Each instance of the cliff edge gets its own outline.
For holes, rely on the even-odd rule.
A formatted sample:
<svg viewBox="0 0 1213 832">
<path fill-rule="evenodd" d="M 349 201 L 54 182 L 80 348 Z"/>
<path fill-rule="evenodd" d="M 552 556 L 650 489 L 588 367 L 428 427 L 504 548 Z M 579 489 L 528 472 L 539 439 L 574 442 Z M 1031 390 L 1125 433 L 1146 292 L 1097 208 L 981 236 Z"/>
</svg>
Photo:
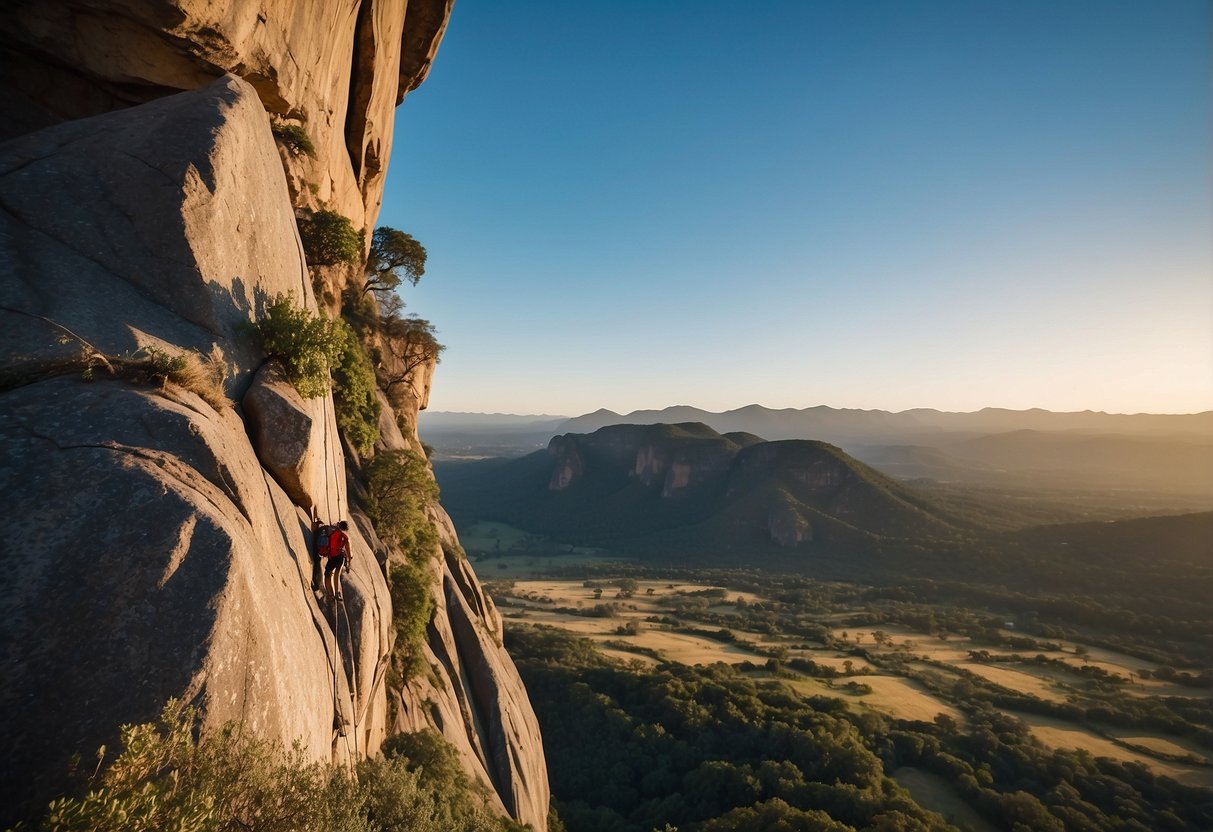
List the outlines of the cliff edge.
<svg viewBox="0 0 1213 832">
<path fill-rule="evenodd" d="M 286 294 L 314 313 L 357 276 L 357 267 L 323 270 L 308 262 L 296 221 L 316 209 L 337 212 L 369 236 L 378 212 L 396 104 L 424 78 L 445 28 L 450 2 L 104 2 L 60 1 L 15 8 L 0 42 L 6 68 L 0 182 L 0 487 L 21 528 L 21 551 L 1 588 L 0 701 L 13 716 L 0 729 L 9 764 L 0 793 L 6 823 L 62 790 L 70 758 L 115 740 L 119 724 L 152 720 L 170 696 L 195 703 L 207 728 L 235 719 L 267 738 L 301 743 L 309 758 L 335 762 L 374 754 L 392 733 L 435 727 L 458 748 L 470 776 L 487 786 L 491 806 L 538 830 L 546 829 L 548 786 L 537 722 L 519 677 L 500 643 L 501 621 L 477 580 L 440 505 L 426 509 L 438 542 L 410 554 L 378 535 L 366 512 L 362 459 L 338 427 L 332 395 L 303 400 L 249 334 L 275 298 Z M 397 637 L 388 571 L 405 556 L 426 562 L 433 613 L 425 627 L 423 673 L 402 678 L 391 666 Z M 350 517 L 353 560 L 340 616 L 312 591 L 311 517 Z M 387 405 L 375 452 L 418 450 L 414 419 L 428 392 L 432 361 Z M 283 142 L 283 135 L 307 135 L 312 153 Z"/>
</svg>

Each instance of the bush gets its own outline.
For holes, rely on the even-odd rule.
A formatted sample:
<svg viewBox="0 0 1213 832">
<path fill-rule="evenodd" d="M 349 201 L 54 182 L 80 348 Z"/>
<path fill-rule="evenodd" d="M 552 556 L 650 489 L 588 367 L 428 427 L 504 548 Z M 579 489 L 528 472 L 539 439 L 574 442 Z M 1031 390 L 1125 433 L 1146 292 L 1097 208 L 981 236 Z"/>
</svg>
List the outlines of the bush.
<svg viewBox="0 0 1213 832">
<path fill-rule="evenodd" d="M 337 423 L 342 433 L 363 457 L 369 456 L 379 436 L 378 420 L 383 407 L 376 395 L 376 381 L 374 369 L 365 348 L 349 324 L 340 319 L 334 322 L 334 328 L 342 340 L 341 352 L 333 369 L 334 398 Z"/>
<path fill-rule="evenodd" d="M 51 802 L 39 828 L 61 832 L 98 832 L 173 829 L 187 830 L 256 829 L 268 832 L 321 829 L 361 832 L 370 828 L 362 818 L 354 784 L 340 772 L 318 763 L 307 763 L 301 747 L 295 746 L 288 752 L 230 724 L 197 742 L 194 738 L 195 711 L 170 701 L 158 723 L 122 726 L 121 733 L 122 752 L 104 772 L 94 776 L 84 797 L 64 797 Z M 103 760 L 104 747 L 97 754 Z"/>
<path fill-rule="evenodd" d="M 360 762 L 357 782 L 344 769 L 308 761 L 298 744 L 289 751 L 274 743 L 256 738 L 236 722 L 194 740 L 196 712 L 170 701 L 158 723 L 124 726 L 121 731 L 122 752 L 106 769 L 92 775 L 83 796 L 54 799 L 36 828 L 58 832 L 128 832 L 132 830 L 173 830 L 205 832 L 236 829 L 263 832 L 447 832 L 507 832 L 519 828 L 511 821 L 493 816 L 485 809 L 484 788 L 475 786 L 461 768 L 453 748 L 433 732 L 405 735 L 388 742 L 384 758 Z M 97 755 L 104 760 L 104 746 Z"/>
<path fill-rule="evenodd" d="M 314 145 L 303 126 L 290 124 L 275 124 L 272 128 L 273 135 L 291 152 L 295 154 L 302 154 L 315 158 L 316 154 Z"/>
<path fill-rule="evenodd" d="M 350 219 L 337 212 L 328 209 L 307 213 L 298 218 L 298 226 L 308 264 L 312 266 L 321 265 L 334 265 L 344 263 L 356 266 L 360 264 L 365 246 L 363 233 L 355 230 Z"/>
<path fill-rule="evenodd" d="M 315 314 L 294 304 L 293 292 L 275 297 L 266 311 L 266 315 L 254 325 L 262 349 L 268 357 L 279 359 L 284 365 L 291 382 L 302 397 L 308 399 L 323 396 L 329 391 L 331 369 L 341 360 L 346 340 L 343 329 L 320 314 Z"/>
<path fill-rule="evenodd" d="M 380 536 L 396 543 L 406 552 L 418 552 L 433 546 L 437 538 L 433 527 L 425 513 L 425 507 L 438 498 L 439 490 L 422 455 L 406 450 L 392 450 L 377 454 L 367 467 L 367 479 L 370 492 L 368 511 Z"/>
<path fill-rule="evenodd" d="M 432 578 L 428 560 L 410 558 L 404 563 L 393 563 L 389 568 L 388 579 L 393 611 L 392 620 L 396 638 L 393 647 L 393 668 L 400 676 L 396 683 L 412 677 L 425 667 L 422 649 L 426 629 L 435 610 L 434 601 L 429 589 Z"/>
</svg>

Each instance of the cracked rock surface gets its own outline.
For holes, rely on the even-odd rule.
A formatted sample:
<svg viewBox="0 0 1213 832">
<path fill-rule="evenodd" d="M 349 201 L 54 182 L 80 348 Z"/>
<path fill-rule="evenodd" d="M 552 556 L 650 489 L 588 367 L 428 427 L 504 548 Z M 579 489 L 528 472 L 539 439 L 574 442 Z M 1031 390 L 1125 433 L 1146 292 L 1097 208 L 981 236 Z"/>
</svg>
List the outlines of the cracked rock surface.
<svg viewBox="0 0 1213 832">
<path fill-rule="evenodd" d="M 290 743 L 298 738 L 313 759 L 338 758 L 347 751 L 333 736 L 332 629 L 306 585 L 310 578 L 307 517 L 261 469 L 234 410 L 215 411 L 191 392 L 166 394 L 117 382 L 87 383 L 65 376 L 6 392 L 0 419 L 0 482 L 13 516 L 22 518 L 20 554 L 7 559 L 7 581 L 0 585 L 0 704 L 21 717 L 0 723 L 10 776 L 0 781 L 1 803 L 10 810 L 32 797 L 43 802 L 61 786 L 70 753 L 113 742 L 118 724 L 152 719 L 170 696 L 199 704 L 209 726 L 237 718 L 259 734 Z M 354 532 L 355 573 L 347 583 L 347 604 L 361 649 L 343 656 L 342 667 L 370 681 L 387 646 L 390 608 L 385 581 L 364 541 Z M 358 703 L 365 741 L 383 741 L 384 690 L 367 684 Z M 336 707 L 347 722 L 354 722 L 347 675 L 339 672 Z"/>
<path fill-rule="evenodd" d="M 45 82 L 46 129 L 10 124 L 0 151 L 0 490 L 16 526 L 0 591 L 0 740 L 8 775 L 0 780 L 0 829 L 62 791 L 71 755 L 116 742 L 119 724 L 153 720 L 170 696 L 197 704 L 208 727 L 236 718 L 263 737 L 301 744 L 318 761 L 374 754 L 390 732 L 434 727 L 456 744 L 467 772 L 490 788 L 493 807 L 545 832 L 549 794 L 538 724 L 518 675 L 500 642 L 501 622 L 467 562 L 444 554 L 458 544 L 444 511 L 432 509 L 444 543 L 432 553 L 437 613 L 427 632 L 431 674 L 389 691 L 392 604 L 380 562 L 388 549 L 346 498 L 348 482 L 330 397 L 304 402 L 269 368 L 246 328 L 274 296 L 288 292 L 311 311 L 317 308 L 293 212 L 317 194 L 357 221 L 373 223 L 388 151 L 394 101 L 423 77 L 445 23 L 450 0 L 191 3 L 50 0 L 17 8 L 0 38 L 0 60 L 11 58 L 0 117 Z M 119 357 L 145 347 L 219 355 L 227 371 L 225 393 L 244 408 L 214 407 L 188 390 L 80 372 L 88 349 Z M 317 605 L 311 582 L 309 506 L 331 521 L 349 512 L 353 566 L 344 591 L 349 623 Z M 315 160 L 292 157 L 274 142 L 268 112 L 307 123 L 320 150 Z M 380 449 L 420 448 L 415 429 L 402 432 L 386 411 Z M 420 370 L 411 399 L 397 406 L 412 424 L 428 393 L 432 365 Z"/>
</svg>

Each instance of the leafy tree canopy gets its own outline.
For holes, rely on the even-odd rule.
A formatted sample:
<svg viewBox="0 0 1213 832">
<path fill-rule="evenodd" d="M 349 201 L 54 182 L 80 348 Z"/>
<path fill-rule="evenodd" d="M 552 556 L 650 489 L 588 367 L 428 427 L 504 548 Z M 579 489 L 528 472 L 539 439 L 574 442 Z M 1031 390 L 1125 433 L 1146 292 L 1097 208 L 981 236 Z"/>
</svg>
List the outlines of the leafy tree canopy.
<svg viewBox="0 0 1213 832">
<path fill-rule="evenodd" d="M 366 279 L 363 289 L 364 294 L 369 291 L 386 292 L 395 288 L 405 279 L 415 286 L 424 274 L 427 257 L 426 249 L 412 235 L 387 226 L 374 230 L 366 268 Z"/>
</svg>

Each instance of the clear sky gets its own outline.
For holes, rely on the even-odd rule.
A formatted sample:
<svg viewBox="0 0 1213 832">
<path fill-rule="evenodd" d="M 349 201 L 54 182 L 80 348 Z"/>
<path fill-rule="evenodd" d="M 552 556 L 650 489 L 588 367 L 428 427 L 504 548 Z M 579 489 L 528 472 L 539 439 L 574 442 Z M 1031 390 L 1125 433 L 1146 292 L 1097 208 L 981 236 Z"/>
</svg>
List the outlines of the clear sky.
<svg viewBox="0 0 1213 832">
<path fill-rule="evenodd" d="M 428 271 L 419 286 L 401 291 L 411 311 L 433 321 L 447 347 L 433 387 L 429 409 L 574 415 L 604 406 L 620 412 L 681 403 L 718 411 L 740 406 L 980 409 L 985 406 L 1126 412 L 1189 412 L 1213 409 L 1213 6 L 1205 0 L 920 0 L 738 3 L 707 0 L 459 0 L 430 77 L 399 109 L 381 223 L 409 231 L 429 249 Z"/>
</svg>

